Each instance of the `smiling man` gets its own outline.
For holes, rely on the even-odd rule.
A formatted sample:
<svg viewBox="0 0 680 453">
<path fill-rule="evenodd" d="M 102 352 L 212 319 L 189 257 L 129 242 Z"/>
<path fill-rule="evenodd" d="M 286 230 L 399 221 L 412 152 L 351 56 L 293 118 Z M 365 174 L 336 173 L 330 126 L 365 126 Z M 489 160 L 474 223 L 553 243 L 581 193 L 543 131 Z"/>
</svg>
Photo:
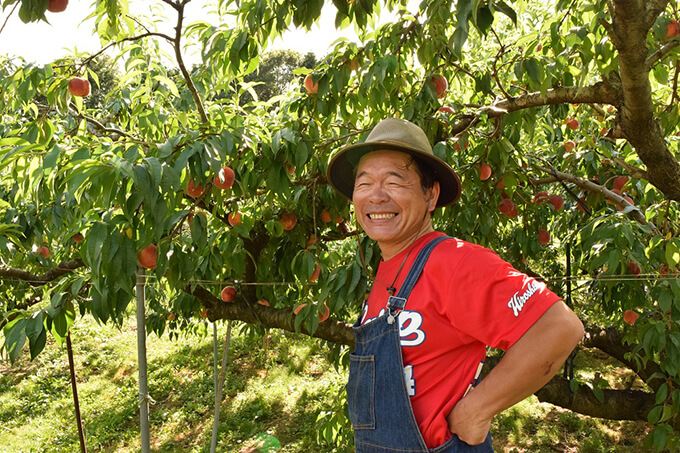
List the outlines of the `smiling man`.
<svg viewBox="0 0 680 453">
<path fill-rule="evenodd" d="M 345 147 L 332 156 L 328 169 L 328 180 L 341 193 L 353 201 L 357 220 L 368 236 L 377 242 L 383 255 L 368 299 L 354 328 L 356 347 L 350 358 L 350 372 L 347 393 L 357 452 L 493 452 L 489 430 L 493 417 L 537 390 L 550 380 L 582 337 L 584 328 L 574 313 L 545 285 L 517 271 L 488 249 L 434 231 L 431 218 L 435 208 L 452 204 L 460 197 L 460 180 L 451 166 L 435 156 L 424 132 L 416 125 L 400 118 L 382 120 L 362 143 Z M 479 377 L 487 346 L 506 350 L 503 360 L 479 383 Z"/>
</svg>

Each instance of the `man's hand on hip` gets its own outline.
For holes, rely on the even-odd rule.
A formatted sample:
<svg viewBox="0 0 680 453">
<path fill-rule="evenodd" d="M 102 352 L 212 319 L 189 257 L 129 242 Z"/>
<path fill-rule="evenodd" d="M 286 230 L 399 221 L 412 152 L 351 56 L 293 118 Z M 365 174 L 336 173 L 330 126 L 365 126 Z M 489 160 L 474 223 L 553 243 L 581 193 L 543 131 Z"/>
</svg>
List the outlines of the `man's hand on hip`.
<svg viewBox="0 0 680 453">
<path fill-rule="evenodd" d="M 480 411 L 474 410 L 470 407 L 468 396 L 471 396 L 475 389 L 473 387 L 466 397 L 462 398 L 448 415 L 447 420 L 450 431 L 458 436 L 461 440 L 469 445 L 478 445 L 484 442 L 490 429 L 492 418 L 486 418 L 480 414 Z"/>
</svg>

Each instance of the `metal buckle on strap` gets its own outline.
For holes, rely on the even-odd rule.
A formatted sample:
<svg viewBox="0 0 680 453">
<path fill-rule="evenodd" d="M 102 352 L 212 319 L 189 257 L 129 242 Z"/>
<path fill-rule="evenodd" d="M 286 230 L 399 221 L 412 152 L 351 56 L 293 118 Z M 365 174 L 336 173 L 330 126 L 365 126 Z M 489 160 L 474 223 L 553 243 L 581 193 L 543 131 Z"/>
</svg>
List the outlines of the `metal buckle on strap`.
<svg viewBox="0 0 680 453">
<path fill-rule="evenodd" d="M 402 310 L 406 302 L 406 298 L 395 296 L 391 296 L 388 298 L 387 309 L 388 314 L 387 319 L 388 324 L 394 324 L 395 319 Z"/>
</svg>

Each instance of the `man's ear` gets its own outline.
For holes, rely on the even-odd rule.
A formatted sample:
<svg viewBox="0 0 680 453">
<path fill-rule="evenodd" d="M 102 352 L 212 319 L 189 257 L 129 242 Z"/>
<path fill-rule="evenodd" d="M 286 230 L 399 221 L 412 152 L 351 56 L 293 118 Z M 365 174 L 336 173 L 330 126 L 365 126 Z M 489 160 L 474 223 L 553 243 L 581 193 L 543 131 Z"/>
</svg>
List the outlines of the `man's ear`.
<svg viewBox="0 0 680 453">
<path fill-rule="evenodd" d="M 440 186 L 438 181 L 435 181 L 432 188 L 429 190 L 429 194 L 427 202 L 428 202 L 428 212 L 432 212 L 435 210 L 440 193 Z"/>
</svg>

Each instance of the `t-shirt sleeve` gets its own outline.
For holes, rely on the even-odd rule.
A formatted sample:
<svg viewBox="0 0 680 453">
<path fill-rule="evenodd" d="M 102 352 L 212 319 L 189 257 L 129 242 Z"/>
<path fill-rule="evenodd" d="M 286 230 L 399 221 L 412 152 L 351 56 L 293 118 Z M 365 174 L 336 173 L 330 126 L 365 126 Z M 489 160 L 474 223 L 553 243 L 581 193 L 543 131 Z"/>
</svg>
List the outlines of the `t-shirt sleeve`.
<svg viewBox="0 0 680 453">
<path fill-rule="evenodd" d="M 491 250 L 469 243 L 470 249 L 458 263 L 449 282 L 448 293 L 451 297 L 447 306 L 447 315 L 455 327 L 463 334 L 492 347 L 507 350 L 539 319 L 551 305 L 561 299 L 548 289 L 545 284 L 516 270 Z"/>
</svg>

